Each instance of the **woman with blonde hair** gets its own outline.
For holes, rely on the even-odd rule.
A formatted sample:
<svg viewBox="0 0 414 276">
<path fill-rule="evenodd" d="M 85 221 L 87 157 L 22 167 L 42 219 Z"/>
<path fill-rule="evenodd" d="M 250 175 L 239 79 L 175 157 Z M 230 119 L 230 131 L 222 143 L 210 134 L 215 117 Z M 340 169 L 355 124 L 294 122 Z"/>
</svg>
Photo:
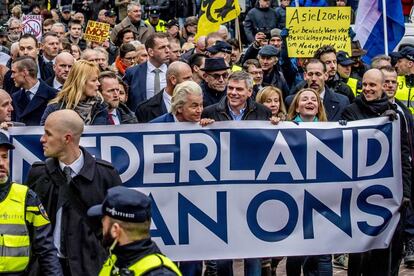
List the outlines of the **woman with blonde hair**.
<svg viewBox="0 0 414 276">
<path fill-rule="evenodd" d="M 286 119 L 286 109 L 283 101 L 282 92 L 280 89 L 272 86 L 267 86 L 260 90 L 256 97 L 256 102 L 260 103 L 264 105 L 269 108 L 272 112 L 272 117 L 275 117 L 282 121 Z"/>
<path fill-rule="evenodd" d="M 48 115 L 53 112 L 62 109 L 71 109 L 78 113 L 85 123 L 85 125 L 104 125 L 108 124 L 108 115 L 107 106 L 104 102 L 102 96 L 99 92 L 99 83 L 98 79 L 99 73 L 99 69 L 95 63 L 84 60 L 80 60 L 75 62 L 62 89 L 55 98 L 51 100 L 44 113 L 41 120 L 41 125 L 43 125 Z"/>
<path fill-rule="evenodd" d="M 327 121 L 327 117 L 325 111 L 322 101 L 318 92 L 313 89 L 309 88 L 305 88 L 296 93 L 288 112 L 287 120 L 297 122 L 316 122 Z"/>
</svg>

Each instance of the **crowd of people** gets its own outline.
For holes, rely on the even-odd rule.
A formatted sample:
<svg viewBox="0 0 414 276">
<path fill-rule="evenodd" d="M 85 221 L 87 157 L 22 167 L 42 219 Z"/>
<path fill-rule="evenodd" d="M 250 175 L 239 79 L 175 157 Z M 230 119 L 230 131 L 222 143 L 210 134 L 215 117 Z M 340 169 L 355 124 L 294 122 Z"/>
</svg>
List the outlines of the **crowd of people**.
<svg viewBox="0 0 414 276">
<path fill-rule="evenodd" d="M 171 122 L 190 122 L 204 126 L 220 121 L 262 120 L 276 125 L 283 121 L 304 122 L 337 122 L 344 125 L 349 121 L 385 116 L 401 124 L 401 170 L 403 185 L 403 196 L 400 221 L 389 248 L 349 254 L 286 257 L 286 275 L 332 275 L 334 265 L 348 270 L 348 275 L 397 275 L 402 259 L 407 267 L 414 268 L 414 215 L 412 207 L 414 192 L 412 186 L 414 158 L 412 89 L 414 85 L 414 45 L 400 45 L 397 52 L 374 57 L 369 65 L 361 60 L 366 53 L 358 41 L 352 41 L 352 53 L 337 50 L 328 43 L 315 51 L 314 56 L 307 58 L 290 58 L 287 50 L 286 7 L 296 5 L 290 0 L 267 0 L 247 1 L 241 20 L 241 36 L 234 36 L 235 23 L 231 22 L 205 36 L 196 36 L 202 2 L 198 0 L 147 0 L 143 4 L 131 0 L 51 1 L 22 1 L 0 0 L 0 18 L 5 24 L 0 30 L 0 127 L 6 131 L 12 127 L 45 126 L 41 141 L 46 161 L 33 163 L 24 185 L 13 183 L 9 176 L 9 151 L 15 148 L 4 134 L 0 132 L 0 209 L 11 216 L 0 216 L 0 233 L 3 240 L 9 237 L 10 241 L 0 243 L 0 275 L 135 275 L 233 275 L 233 260 L 208 260 L 174 263 L 164 256 L 150 237 L 151 203 L 147 196 L 123 189 L 121 178 L 112 164 L 94 157 L 79 144 L 84 125 L 110 125 Z M 281 257 L 244 259 L 245 275 L 275 275 Z M 87 41 L 83 35 L 89 19 L 110 24 L 110 36 L 103 42 Z M 39 41 L 33 34 L 24 33 L 23 15 L 42 15 L 42 34 Z M 300 6 L 351 6 L 354 21 L 358 1 L 300 0 Z M 413 0 L 402 0 L 404 14 L 407 18 L 413 5 Z M 7 217 L 20 219 L 7 222 Z"/>
</svg>

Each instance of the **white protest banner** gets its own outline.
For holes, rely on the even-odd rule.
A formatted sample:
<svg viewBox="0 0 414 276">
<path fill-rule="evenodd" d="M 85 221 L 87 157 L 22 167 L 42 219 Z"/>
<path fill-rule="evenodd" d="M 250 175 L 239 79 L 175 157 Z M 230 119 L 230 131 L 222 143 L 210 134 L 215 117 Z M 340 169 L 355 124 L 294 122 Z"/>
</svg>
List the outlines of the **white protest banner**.
<svg viewBox="0 0 414 276">
<path fill-rule="evenodd" d="M 153 198 L 151 235 L 165 254 L 176 260 L 225 259 L 360 252 L 375 248 L 387 248 L 399 219 L 398 211 L 402 197 L 400 142 L 399 121 L 389 122 L 386 117 L 375 119 L 349 122 L 347 126 L 341 126 L 337 123 L 304 123 L 298 125 L 288 122 L 275 126 L 267 122 L 217 122 L 208 127 L 202 128 L 197 124 L 185 123 L 149 124 L 87 127 L 80 143 L 92 154 L 112 162 L 120 172 L 124 185 L 141 190 Z M 11 139 L 16 148 L 12 153 L 12 179 L 18 181 L 24 178 L 30 163 L 43 158 L 39 139 L 43 131 L 40 127 L 17 127 L 10 130 Z"/>
</svg>

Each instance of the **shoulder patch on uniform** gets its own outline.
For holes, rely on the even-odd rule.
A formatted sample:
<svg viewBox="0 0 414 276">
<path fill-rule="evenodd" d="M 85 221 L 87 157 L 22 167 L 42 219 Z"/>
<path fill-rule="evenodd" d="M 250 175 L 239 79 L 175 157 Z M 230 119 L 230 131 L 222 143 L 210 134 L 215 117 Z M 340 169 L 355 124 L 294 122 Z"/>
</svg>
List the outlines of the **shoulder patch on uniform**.
<svg viewBox="0 0 414 276">
<path fill-rule="evenodd" d="M 45 219 L 49 221 L 49 219 L 46 211 L 42 203 L 39 203 L 38 207 L 41 214 Z"/>
</svg>

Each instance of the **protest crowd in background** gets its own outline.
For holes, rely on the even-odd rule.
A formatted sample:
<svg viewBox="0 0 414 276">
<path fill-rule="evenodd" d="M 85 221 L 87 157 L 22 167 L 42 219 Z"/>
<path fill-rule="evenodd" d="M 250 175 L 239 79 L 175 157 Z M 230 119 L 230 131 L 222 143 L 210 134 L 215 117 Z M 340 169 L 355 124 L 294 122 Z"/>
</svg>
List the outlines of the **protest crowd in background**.
<svg viewBox="0 0 414 276">
<path fill-rule="evenodd" d="M 298 0 L 299 7 L 319 7 L 322 13 L 332 7 L 350 7 L 349 13 L 332 12 L 338 24 L 330 29 L 311 22 L 314 18 L 305 12 L 298 17 L 287 12 L 286 8 L 295 6 L 295 0 L 246 0 L 236 5 L 233 0 L 104 0 L 59 0 L 37 1 L 0 0 L 0 123 L 3 131 L 28 126 L 44 126 L 45 133 L 41 139 L 48 162 L 36 162 L 31 167 L 25 184 L 32 189 L 30 196 L 42 202 L 51 226 L 37 225 L 31 235 L 32 242 L 48 231 L 50 235 L 48 242 L 36 241 L 35 251 L 40 254 L 56 254 L 56 260 L 49 260 L 45 257 L 20 267 L 8 268 L 3 259 L 3 244 L 0 238 L 0 273 L 17 272 L 22 268 L 34 275 L 97 275 L 105 263 L 112 265 L 106 250 L 112 243 L 109 231 L 118 237 L 132 235 L 131 225 L 145 225 L 150 217 L 125 223 L 115 219 L 103 219 L 104 235 L 100 220 L 86 218 L 86 210 L 94 205 L 112 200 L 106 193 L 113 186 L 122 185 L 122 180 L 112 164 L 94 157 L 78 144 L 84 125 L 100 125 L 147 124 L 167 122 L 191 122 L 207 126 L 219 121 L 261 120 L 276 126 L 283 121 L 304 122 L 336 122 L 343 126 L 352 121 L 386 116 L 393 120 L 398 118 L 401 129 L 401 168 L 403 196 L 399 222 L 390 245 L 384 249 L 376 249 L 361 253 L 273 257 L 244 259 L 245 275 L 276 275 L 277 267 L 284 257 L 287 275 L 333 275 L 333 267 L 347 270 L 349 275 L 397 275 L 401 263 L 414 274 L 414 224 L 412 170 L 414 151 L 413 121 L 414 103 L 414 40 L 398 44 L 402 37 L 394 38 L 401 30 L 404 36 L 404 22 L 410 25 L 414 0 L 384 1 L 393 6 L 386 9 L 397 25 L 388 35 L 390 50 L 375 50 L 379 40 L 371 44 L 361 11 L 371 2 L 381 6 L 383 1 L 365 0 Z M 165 258 L 163 268 L 144 275 L 179 275 L 178 268 L 183 275 L 234 275 L 232 260 L 203 260 L 178 262 L 177 266 Z M 127 248 L 117 245 L 113 252 L 122 256 L 122 250 L 139 251 L 141 255 L 128 254 L 114 263 L 132 269 L 131 264 L 147 254 L 160 254 L 158 247 L 147 235 L 143 241 L 135 236 L 134 245 Z M 303 42 L 296 31 L 305 29 L 322 30 L 328 39 L 311 43 Z M 73 191 L 56 183 L 70 181 L 67 177 L 77 180 Z M 148 209 L 147 198 L 141 199 L 134 207 Z M 79 206 L 66 211 L 65 202 Z M 0 200 L 8 193 L 0 188 Z M 132 275 L 114 272 L 111 265 L 112 274 L 99 275 Z M 65 164 L 73 170 L 66 176 Z M 0 235 L 4 229 L 0 218 Z M 363 13 L 367 17 L 375 13 Z"/>
</svg>

